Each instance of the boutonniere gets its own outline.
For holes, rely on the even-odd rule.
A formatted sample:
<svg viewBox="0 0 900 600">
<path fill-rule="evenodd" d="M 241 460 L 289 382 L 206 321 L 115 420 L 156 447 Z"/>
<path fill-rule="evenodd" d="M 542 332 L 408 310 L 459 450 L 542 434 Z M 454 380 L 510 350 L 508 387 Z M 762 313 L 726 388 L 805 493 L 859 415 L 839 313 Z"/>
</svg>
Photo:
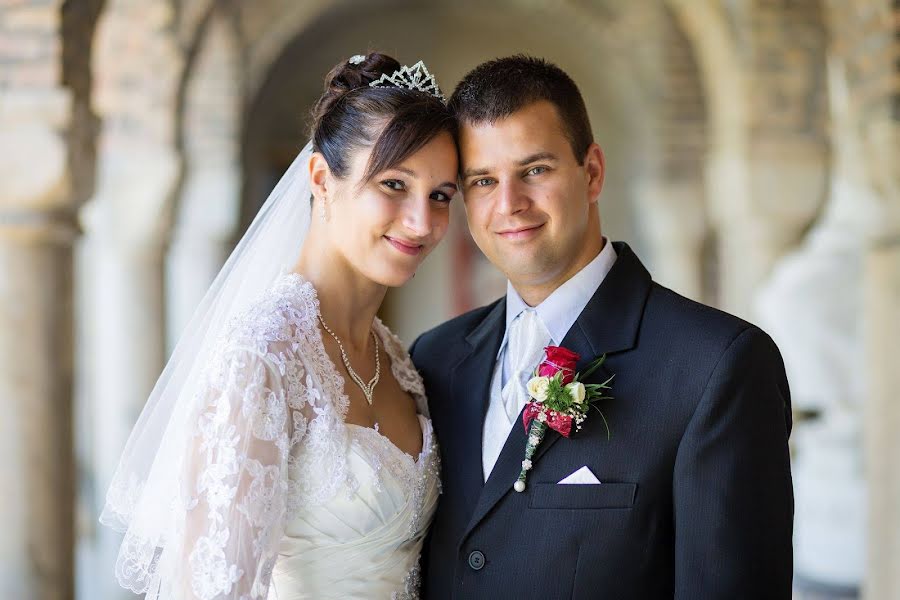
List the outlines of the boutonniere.
<svg viewBox="0 0 900 600">
<path fill-rule="evenodd" d="M 604 395 L 604 390 L 610 389 L 609 384 L 613 377 L 599 384 L 585 384 L 581 382 L 603 364 L 606 358 L 605 354 L 591 362 L 583 373 L 575 373 L 574 369 L 581 355 L 563 347 L 549 346 L 545 348 L 545 357 L 526 386 L 531 399 L 526 405 L 523 414 L 523 424 L 528 434 L 524 458 L 519 476 L 514 485 L 515 492 L 524 492 L 527 473 L 532 467 L 532 457 L 549 427 L 567 438 L 571 436 L 573 424 L 576 432 L 580 430 L 592 406 L 598 411 L 606 426 L 608 440 L 611 434 L 605 416 L 592 402 L 612 398 Z"/>
</svg>

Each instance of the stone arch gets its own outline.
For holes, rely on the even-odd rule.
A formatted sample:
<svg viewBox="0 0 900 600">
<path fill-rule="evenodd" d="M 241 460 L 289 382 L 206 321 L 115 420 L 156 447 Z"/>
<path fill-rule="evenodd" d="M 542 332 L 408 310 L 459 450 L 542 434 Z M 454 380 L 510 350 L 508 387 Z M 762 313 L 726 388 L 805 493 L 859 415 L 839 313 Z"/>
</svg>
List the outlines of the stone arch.
<svg viewBox="0 0 900 600">
<path fill-rule="evenodd" d="M 880 231 L 873 231 L 875 237 L 894 237 L 900 221 L 900 207 L 897 199 L 900 195 L 900 175 L 897 168 L 899 118 L 897 108 L 900 103 L 900 84 L 897 79 L 896 57 L 897 53 L 897 8 L 886 0 L 870 0 L 851 3 L 823 0 L 830 37 L 829 55 L 834 59 L 835 74 L 843 79 L 846 90 L 846 116 L 852 131 L 859 139 L 863 153 L 863 164 L 872 188 L 883 200 L 881 207 Z"/>
<path fill-rule="evenodd" d="M 0 485 L 8 493 L 3 515 L 4 543 L 0 552 L 0 589 L 9 597 L 70 598 L 73 594 L 76 471 L 73 451 L 74 325 L 73 312 L 73 248 L 79 233 L 74 213 L 91 191 L 95 124 L 90 106 L 90 70 L 91 40 L 99 8 L 98 2 L 8 3 L 0 8 L 0 61 L 5 66 L 0 73 L 0 251 L 0 355 L 5 366 L 0 383 L 5 418 L 2 450 L 9 459 L 0 473 Z"/>
<path fill-rule="evenodd" d="M 96 233 L 107 243 L 127 246 L 129 252 L 158 254 L 169 226 L 172 195 L 180 171 L 180 158 L 176 145 L 176 120 L 179 84 L 184 67 L 184 57 L 173 34 L 175 14 L 173 6 L 166 0 L 138 3 L 121 0 L 107 3 L 97 25 L 93 58 L 93 103 L 101 122 L 98 144 L 96 183 L 94 195 L 81 214 L 82 223 L 90 236 Z"/>
<path fill-rule="evenodd" d="M 581 4 L 568 2 L 572 15 L 591 24 L 594 35 L 604 39 L 609 52 L 630 56 L 631 75 L 639 80 L 635 90 L 626 94 L 628 111 L 641 115 L 628 123 L 634 140 L 634 157 L 641 161 L 640 168 L 629 170 L 631 212 L 637 225 L 629 238 L 638 248 L 657 280 L 690 297 L 711 300 L 717 286 L 709 281 L 705 256 L 709 231 L 705 191 L 702 184 L 703 167 L 707 152 L 707 113 L 706 102 L 694 49 L 668 5 L 650 2 Z"/>
<path fill-rule="evenodd" d="M 691 298 L 715 303 L 717 286 L 710 276 L 709 264 L 715 264 L 710 255 L 710 228 L 706 195 L 703 183 L 705 161 L 708 153 L 708 110 L 695 50 L 676 19 L 667 6 L 662 6 L 657 15 L 653 30 L 658 33 L 654 48 L 657 55 L 652 82 L 653 110 L 647 117 L 650 127 L 651 138 L 646 151 L 650 167 L 647 173 L 637 180 L 635 202 L 650 243 L 649 266 L 656 280 Z"/>
<path fill-rule="evenodd" d="M 745 274 L 723 245 L 725 308 L 748 312 L 773 334 L 785 357 L 795 409 L 817 417 L 808 424 L 798 417 L 795 439 L 795 478 L 797 502 L 795 561 L 800 581 L 811 579 L 850 592 L 859 585 L 873 597 L 890 597 L 898 588 L 891 548 L 897 548 L 897 479 L 888 473 L 899 451 L 886 442 L 893 402 L 875 390 L 896 387 L 896 375 L 875 359 L 886 352 L 887 331 L 897 331 L 898 312 L 884 308 L 897 305 L 897 250 L 877 251 L 865 247 L 896 226 L 896 200 L 882 194 L 896 177 L 896 143 L 882 143 L 892 129 L 889 106 L 897 93 L 893 21 L 887 3 L 865 2 L 736 3 L 727 8 L 720 3 L 692 3 L 670 2 L 697 44 L 712 105 L 713 151 L 709 179 L 717 231 L 737 241 L 736 253 L 756 242 L 771 246 L 767 256 L 743 251 L 751 260 L 751 270 Z M 862 294 L 876 299 L 878 330 L 864 336 L 867 309 Z M 737 202 L 721 205 L 729 180 L 736 182 Z M 734 301 L 742 287 L 744 298 L 757 300 L 740 308 Z M 767 235 L 757 230 L 764 225 L 776 228 Z M 739 92 L 729 102 L 729 87 Z M 831 493 L 840 481 L 840 493 Z"/>
<path fill-rule="evenodd" d="M 865 558 L 862 591 L 865 598 L 896 597 L 900 592 L 900 482 L 896 468 L 900 450 L 895 428 L 900 419 L 895 393 L 900 383 L 895 357 L 896 341 L 900 335 L 900 190 L 900 171 L 897 167 L 900 150 L 900 81 L 897 63 L 900 28 L 897 5 L 886 0 L 868 0 L 849 3 L 822 0 L 830 35 L 829 65 L 835 136 L 841 136 L 834 163 L 834 172 L 853 193 L 844 203 L 850 216 L 860 221 L 855 238 L 858 270 L 852 273 L 851 289 L 857 291 L 859 311 L 854 320 L 865 403 L 862 409 L 862 462 L 867 485 Z"/>
<path fill-rule="evenodd" d="M 306 30 L 330 11 L 338 7 L 340 3 L 334 0 L 312 0 L 305 2 L 293 2 L 289 0 L 265 0 L 251 6 L 239 6 L 240 21 L 243 25 L 243 33 L 248 42 L 247 52 L 248 74 L 248 94 L 251 98 L 256 96 L 260 87 L 264 82 L 270 70 L 284 50 L 299 33 Z M 359 9 L 348 6 L 347 10 L 352 13 Z"/>
<path fill-rule="evenodd" d="M 85 233 L 80 244 L 76 274 L 79 297 L 79 355 L 86 358 L 80 366 L 79 403 L 87 424 L 84 432 L 90 439 L 86 516 L 95 524 L 104 501 L 106 490 L 130 432 L 163 366 L 165 351 L 164 337 L 163 258 L 182 159 L 175 142 L 178 91 L 185 63 L 184 54 L 176 38 L 177 11 L 170 0 L 133 1 L 107 0 L 99 17 L 93 41 L 91 102 L 99 120 L 95 181 L 91 197 L 78 214 Z M 130 593 L 119 588 L 112 574 L 121 537 L 107 528 L 96 527 L 92 538 L 84 540 L 83 562 L 94 576 L 82 576 L 78 584 L 89 587 L 89 597 L 124 598 Z"/>
<path fill-rule="evenodd" d="M 99 128 L 99 120 L 92 107 L 91 92 L 94 77 L 90 67 L 95 28 L 103 6 L 102 0 L 91 0 L 87 2 L 75 2 L 68 0 L 62 4 L 61 36 L 63 45 L 62 83 L 72 91 L 72 118 L 69 139 L 69 162 L 71 166 L 71 186 L 74 204 L 79 205 L 88 200 L 94 189 L 97 135 Z"/>
<path fill-rule="evenodd" d="M 178 336 L 227 256 L 238 220 L 241 172 L 239 147 L 244 83 L 241 41 L 238 34 L 235 13 L 229 4 L 212 5 L 205 17 L 189 29 L 196 35 L 190 44 L 178 96 L 176 143 L 183 160 L 183 168 L 173 202 L 173 224 L 168 246 L 166 291 L 168 349 L 173 348 Z"/>
<path fill-rule="evenodd" d="M 256 190 L 267 190 L 275 174 L 266 175 L 252 162 L 274 160 L 283 167 L 292 159 L 305 132 L 302 126 L 306 108 L 321 91 L 319 77 L 354 46 L 352 39 L 361 39 L 381 47 L 417 58 L 425 46 L 431 69 L 441 75 L 441 84 L 448 89 L 471 66 L 490 56 L 525 49 L 557 61 L 578 80 L 588 101 L 597 137 L 612 156 L 610 173 L 603 199 L 605 225 L 613 236 L 633 239 L 636 223 L 632 201 L 636 181 L 649 168 L 643 159 L 660 134 L 643 115 L 650 113 L 650 101 L 657 88 L 646 89 L 655 72 L 647 67 L 664 54 L 649 42 L 640 61 L 628 60 L 640 39 L 635 32 L 666 17 L 653 3 L 609 3 L 605 12 L 570 2 L 540 11 L 514 0 L 486 10 L 479 4 L 477 19 L 471 18 L 473 3 L 440 3 L 412 10 L 404 3 L 381 4 L 373 13 L 360 9 L 315 4 L 320 10 L 313 15 L 306 7 L 292 43 L 286 46 L 265 77 L 256 72 L 248 75 L 253 99 L 249 104 L 245 129 L 245 209 L 242 221 L 246 225 L 262 198 L 251 199 Z M 465 302 L 452 303 L 448 284 L 434 281 L 419 284 L 419 276 L 408 292 L 418 285 L 434 287 L 438 315 L 450 314 Z M 510 14 L 523 21 L 512 28 L 521 34 L 515 42 L 504 46 L 497 41 L 496 29 L 484 23 L 501 21 L 509 28 Z M 258 143 L 267 129 L 287 133 L 285 122 L 296 124 L 291 133 L 265 151 Z M 297 88 L 289 94 L 281 87 L 283 106 L 275 107 L 273 81 L 295 80 Z M 480 288 L 494 291 L 482 292 L 479 303 L 501 289 L 496 280 L 473 275 Z M 448 262 L 454 243 L 445 243 L 429 264 Z M 468 43 L 461 46 L 447 31 L 466 31 Z M 250 38 L 248 55 L 264 55 Z M 260 114 L 269 117 L 277 126 L 259 121 Z M 396 5 L 404 7 L 401 15 L 388 10 Z M 397 38 L 396 30 L 415 33 Z M 280 15 L 282 23 L 290 22 L 291 16 Z M 425 324 L 412 324 L 411 329 L 420 328 Z M 544 26 L 548 19 L 557 25 Z M 423 271 L 421 280 L 429 279 Z"/>
<path fill-rule="evenodd" d="M 176 36 L 181 46 L 187 49 L 186 67 L 185 72 L 191 71 L 191 55 L 201 45 L 204 37 L 204 30 L 213 14 L 223 14 L 234 15 L 234 3 L 229 0 L 177 0 Z"/>
<path fill-rule="evenodd" d="M 776 260 L 799 241 L 818 213 L 825 196 L 827 163 L 829 150 L 825 127 L 826 115 L 824 65 L 825 32 L 818 0 L 791 3 L 752 3 L 727 6 L 712 0 L 697 1 L 667 0 L 696 51 L 709 109 L 709 156 L 705 172 L 711 219 L 718 240 L 721 265 L 721 306 L 744 317 L 751 315 L 753 291 L 767 276 Z"/>
</svg>

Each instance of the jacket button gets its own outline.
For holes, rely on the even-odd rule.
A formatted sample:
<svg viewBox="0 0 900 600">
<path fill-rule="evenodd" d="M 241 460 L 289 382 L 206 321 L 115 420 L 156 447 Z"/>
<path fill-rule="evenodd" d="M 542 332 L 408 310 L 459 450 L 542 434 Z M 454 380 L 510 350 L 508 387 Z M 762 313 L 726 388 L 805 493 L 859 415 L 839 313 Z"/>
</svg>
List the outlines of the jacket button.
<svg viewBox="0 0 900 600">
<path fill-rule="evenodd" d="M 477 550 L 471 552 L 468 558 L 468 563 L 470 567 L 474 570 L 479 570 L 483 568 L 485 564 L 485 558 L 483 553 Z"/>
</svg>

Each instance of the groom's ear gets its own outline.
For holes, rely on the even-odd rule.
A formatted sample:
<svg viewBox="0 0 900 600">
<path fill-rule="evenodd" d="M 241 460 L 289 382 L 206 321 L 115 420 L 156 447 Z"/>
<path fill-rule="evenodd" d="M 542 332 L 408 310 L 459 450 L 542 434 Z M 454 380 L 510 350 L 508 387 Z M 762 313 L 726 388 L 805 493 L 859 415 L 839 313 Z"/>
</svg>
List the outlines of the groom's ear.
<svg viewBox="0 0 900 600">
<path fill-rule="evenodd" d="M 586 152 L 584 162 L 585 171 L 588 179 L 588 190 L 591 204 L 597 201 L 601 192 L 605 176 L 605 158 L 602 150 L 597 143 L 591 143 Z"/>
<path fill-rule="evenodd" d="M 327 162 L 322 154 L 318 152 L 314 152 L 311 156 L 309 164 L 309 175 L 310 189 L 314 197 L 320 200 L 326 200 L 328 193 L 327 184 L 328 176 L 330 172 Z"/>
</svg>

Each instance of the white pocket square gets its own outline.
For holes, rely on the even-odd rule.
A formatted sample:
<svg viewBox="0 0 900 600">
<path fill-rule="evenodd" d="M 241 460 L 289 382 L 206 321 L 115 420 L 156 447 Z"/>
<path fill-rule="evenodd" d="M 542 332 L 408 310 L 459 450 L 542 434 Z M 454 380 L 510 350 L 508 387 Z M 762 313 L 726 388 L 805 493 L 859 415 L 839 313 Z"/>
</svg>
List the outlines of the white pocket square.
<svg viewBox="0 0 900 600">
<path fill-rule="evenodd" d="M 602 484 L 586 465 L 579 469 L 568 476 L 559 481 L 558 484 Z"/>
</svg>

